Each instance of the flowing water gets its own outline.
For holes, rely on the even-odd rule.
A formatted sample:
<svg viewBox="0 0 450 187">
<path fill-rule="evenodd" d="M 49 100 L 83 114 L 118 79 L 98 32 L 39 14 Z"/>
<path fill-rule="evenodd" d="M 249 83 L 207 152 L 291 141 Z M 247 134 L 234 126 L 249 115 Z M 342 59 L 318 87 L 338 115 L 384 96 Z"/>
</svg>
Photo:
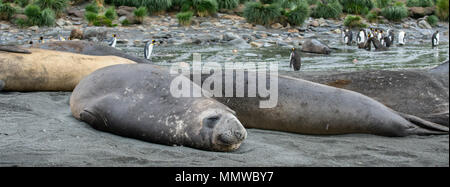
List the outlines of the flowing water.
<svg viewBox="0 0 450 187">
<path fill-rule="evenodd" d="M 369 69 L 388 69 L 393 70 L 398 69 L 421 68 L 427 68 L 432 67 L 441 63 L 449 58 L 449 46 L 448 42 L 443 42 L 436 48 L 432 50 L 430 42 L 423 41 L 408 44 L 404 46 L 395 45 L 387 51 L 378 52 L 373 50 L 369 51 L 362 49 L 358 49 L 356 45 L 348 46 L 335 42 L 330 44 L 335 50 L 329 55 L 301 53 L 302 59 L 302 71 L 331 71 L 335 70 L 346 71 L 351 71 Z M 202 56 L 202 62 L 216 62 L 222 64 L 232 62 L 240 62 L 244 64 L 250 62 L 258 63 L 263 62 L 278 63 L 279 70 L 290 71 L 289 64 L 290 48 L 280 47 L 252 48 L 241 49 L 223 44 L 221 45 L 184 45 L 174 46 L 160 45 L 155 47 L 153 51 L 152 61 L 157 64 L 165 66 L 169 66 L 179 62 L 192 63 L 192 53 L 200 53 Z M 143 46 L 136 47 L 132 46 L 118 45 L 118 47 L 130 54 L 143 57 Z"/>
</svg>

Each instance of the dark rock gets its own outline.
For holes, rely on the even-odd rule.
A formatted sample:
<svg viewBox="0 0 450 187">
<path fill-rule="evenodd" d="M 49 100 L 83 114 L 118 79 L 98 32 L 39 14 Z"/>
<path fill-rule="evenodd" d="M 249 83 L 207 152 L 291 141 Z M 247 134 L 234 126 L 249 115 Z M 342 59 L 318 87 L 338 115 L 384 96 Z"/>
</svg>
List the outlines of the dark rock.
<svg viewBox="0 0 450 187">
<path fill-rule="evenodd" d="M 97 27 L 89 27 L 84 30 L 83 40 L 84 39 L 88 39 L 92 37 L 95 37 L 101 40 L 105 39 L 107 35 L 107 30 L 105 28 Z"/>
</svg>

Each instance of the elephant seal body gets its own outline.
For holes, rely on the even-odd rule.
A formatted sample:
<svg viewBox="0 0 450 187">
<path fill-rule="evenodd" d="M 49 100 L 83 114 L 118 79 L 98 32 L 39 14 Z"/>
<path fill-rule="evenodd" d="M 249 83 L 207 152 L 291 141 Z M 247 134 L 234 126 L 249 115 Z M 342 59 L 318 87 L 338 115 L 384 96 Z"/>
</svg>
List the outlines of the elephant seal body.
<svg viewBox="0 0 450 187">
<path fill-rule="evenodd" d="M 247 93 L 244 97 L 226 97 L 213 97 L 218 101 L 223 103 L 236 111 L 239 119 L 246 127 L 291 132 L 303 134 L 325 135 L 355 133 L 364 133 L 388 136 L 424 135 L 435 134 L 448 134 L 448 128 L 443 126 L 426 121 L 416 117 L 397 113 L 378 102 L 368 97 L 358 93 L 290 77 L 279 76 L 278 81 L 278 104 L 273 108 L 259 108 L 260 97 L 248 97 Z M 250 72 L 246 72 L 245 81 L 245 90 L 249 89 L 248 88 L 249 77 L 256 75 Z M 269 75 L 263 87 L 268 85 L 272 75 Z M 202 75 L 202 80 L 210 79 L 209 75 Z M 224 77 L 234 77 L 237 75 L 224 75 Z"/>
<path fill-rule="evenodd" d="M 289 72 L 281 72 L 281 74 L 311 81 L 335 87 L 354 91 L 368 96 L 382 103 L 388 107 L 400 112 L 414 115 L 435 123 L 447 126 L 449 125 L 449 81 L 448 68 L 445 70 L 444 64 L 428 71 L 424 70 L 404 70 L 400 71 L 378 70 L 370 70 L 354 72 L 304 72 L 300 74 Z"/>
<path fill-rule="evenodd" d="M 102 57 L 82 55 L 78 54 L 39 49 L 28 49 L 33 53 L 29 54 L 25 54 L 4 52 L 0 52 L 0 81 L 4 83 L 2 91 L 72 91 L 81 79 L 96 70 L 102 67 L 119 64 L 135 64 L 135 62 L 115 56 L 106 56 Z"/>
<path fill-rule="evenodd" d="M 148 64 L 138 64 L 136 65 L 119 65 L 103 68 L 91 74 L 81 81 L 73 92 L 70 101 L 71 110 L 74 117 L 89 124 L 95 129 L 150 142 L 169 145 L 181 145 L 211 151 L 231 151 L 237 149 L 246 137 L 246 130 L 235 116 L 233 111 L 224 105 L 212 99 L 203 97 L 173 97 L 170 92 L 171 82 L 174 78 L 169 72 L 159 67 Z M 180 77 L 188 81 L 194 90 L 201 89 L 186 78 Z"/>
<path fill-rule="evenodd" d="M 52 42 L 42 44 L 38 44 L 33 47 L 44 49 L 53 50 L 80 54 L 96 56 L 116 56 L 131 60 L 137 63 L 149 63 L 150 61 L 135 56 L 129 55 L 124 52 L 113 47 L 102 45 L 97 44 L 92 42 L 84 41 L 58 41 Z"/>
<path fill-rule="evenodd" d="M 330 47 L 315 39 L 308 39 L 302 44 L 302 48 L 301 51 L 310 53 L 325 54 L 329 54 L 331 53 L 331 49 Z"/>
</svg>

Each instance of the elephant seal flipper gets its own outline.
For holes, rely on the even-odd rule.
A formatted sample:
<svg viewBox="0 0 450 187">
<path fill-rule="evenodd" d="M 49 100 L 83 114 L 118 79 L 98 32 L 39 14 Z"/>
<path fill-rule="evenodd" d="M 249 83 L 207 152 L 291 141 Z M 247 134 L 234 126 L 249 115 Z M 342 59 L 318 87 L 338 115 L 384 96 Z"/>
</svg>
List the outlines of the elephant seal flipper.
<svg viewBox="0 0 450 187">
<path fill-rule="evenodd" d="M 397 111 L 398 114 L 410 122 L 418 127 L 418 128 L 412 130 L 415 131 L 413 134 L 422 135 L 431 135 L 448 134 L 449 130 L 449 128 L 432 122 L 427 121 L 416 116 L 411 115 L 398 112 Z"/>
<path fill-rule="evenodd" d="M 28 50 L 19 48 L 20 47 L 14 46 L 0 46 L 0 51 L 2 51 L 16 53 L 31 54 L 32 52 Z"/>
</svg>

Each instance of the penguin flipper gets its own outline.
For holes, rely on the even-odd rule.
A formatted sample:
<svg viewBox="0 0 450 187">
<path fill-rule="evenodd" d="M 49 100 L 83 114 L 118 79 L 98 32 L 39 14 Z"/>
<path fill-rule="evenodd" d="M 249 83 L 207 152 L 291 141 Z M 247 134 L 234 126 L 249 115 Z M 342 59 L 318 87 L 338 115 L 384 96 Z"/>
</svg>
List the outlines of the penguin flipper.
<svg viewBox="0 0 450 187">
<path fill-rule="evenodd" d="M 0 51 L 2 51 L 16 53 L 30 54 L 33 52 L 23 49 L 22 49 L 16 46 L 0 46 Z"/>
</svg>

